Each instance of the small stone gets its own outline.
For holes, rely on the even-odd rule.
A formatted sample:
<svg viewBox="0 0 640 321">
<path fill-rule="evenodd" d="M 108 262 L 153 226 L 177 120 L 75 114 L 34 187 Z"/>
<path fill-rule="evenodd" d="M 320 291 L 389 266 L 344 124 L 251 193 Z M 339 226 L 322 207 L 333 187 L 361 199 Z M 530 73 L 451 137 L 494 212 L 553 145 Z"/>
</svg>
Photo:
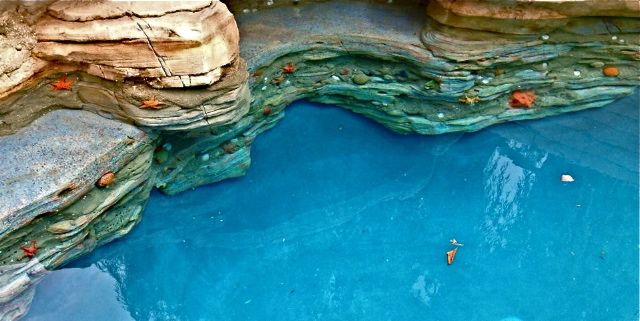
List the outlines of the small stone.
<svg viewBox="0 0 640 321">
<path fill-rule="evenodd" d="M 614 35 L 614 36 L 611 37 L 611 40 L 615 40 L 614 41 L 618 39 L 618 37 Z"/>
<path fill-rule="evenodd" d="M 582 73 L 578 70 L 574 70 L 573 74 L 575 75 L 573 76 L 580 76 L 581 74 Z"/>
<path fill-rule="evenodd" d="M 541 39 L 544 40 L 548 40 L 549 39 L 549 35 L 543 34 L 542 36 L 541 34 Z"/>
<path fill-rule="evenodd" d="M 605 66 L 605 63 L 600 61 L 596 61 L 598 62 L 594 62 L 590 64 L 593 67 L 597 68 L 601 68 Z"/>
<path fill-rule="evenodd" d="M 438 112 L 437 115 L 438 118 L 444 118 L 444 112 Z"/>
<path fill-rule="evenodd" d="M 352 81 L 356 84 L 359 85 L 363 85 L 369 82 L 370 78 L 366 75 L 363 73 L 358 73 L 352 77 Z"/>
<path fill-rule="evenodd" d="M 166 143 L 162 145 L 163 149 L 167 149 L 165 150 L 170 151 L 172 147 L 173 146 L 169 143 Z"/>
<path fill-rule="evenodd" d="M 201 158 L 203 162 L 205 162 L 209 160 L 210 158 L 210 157 L 208 153 L 207 153 L 203 155 L 202 156 Z"/>
<path fill-rule="evenodd" d="M 155 154 L 154 158 L 156 162 L 156 163 L 161 164 L 165 163 L 168 159 L 169 157 L 169 153 L 166 149 L 162 149 L 155 153 Z"/>
<path fill-rule="evenodd" d="M 76 228 L 73 221 L 69 220 L 65 220 L 52 224 L 46 229 L 50 232 L 55 234 L 59 234 L 66 233 Z"/>
</svg>

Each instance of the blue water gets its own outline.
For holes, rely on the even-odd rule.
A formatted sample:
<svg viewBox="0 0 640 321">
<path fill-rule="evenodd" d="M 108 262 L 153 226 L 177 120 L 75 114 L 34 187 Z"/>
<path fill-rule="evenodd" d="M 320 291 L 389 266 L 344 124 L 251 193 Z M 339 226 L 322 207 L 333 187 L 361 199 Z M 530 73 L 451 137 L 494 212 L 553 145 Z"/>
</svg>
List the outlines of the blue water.
<svg viewBox="0 0 640 321">
<path fill-rule="evenodd" d="M 502 125 L 476 133 L 443 135 L 435 137 L 397 135 L 364 118 L 337 107 L 300 102 L 288 107 L 283 122 L 257 138 L 252 147 L 253 162 L 246 176 L 189 191 L 173 197 L 153 193 L 141 223 L 127 236 L 94 252 L 41 281 L 27 320 L 550 320 L 638 320 L 638 95 L 606 107 L 547 119 Z M 452 237 L 462 244 L 452 265 L 447 265 L 445 252 L 452 250 Z M 573 175 L 575 183 L 560 182 L 561 174 Z"/>
</svg>

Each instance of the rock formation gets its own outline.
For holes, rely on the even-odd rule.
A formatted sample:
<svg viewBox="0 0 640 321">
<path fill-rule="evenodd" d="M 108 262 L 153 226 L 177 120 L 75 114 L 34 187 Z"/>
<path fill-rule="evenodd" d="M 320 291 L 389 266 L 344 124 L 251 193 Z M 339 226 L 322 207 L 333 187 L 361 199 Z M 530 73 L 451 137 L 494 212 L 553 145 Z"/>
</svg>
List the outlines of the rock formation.
<svg viewBox="0 0 640 321">
<path fill-rule="evenodd" d="M 149 2 L 13 2 L 0 5 L 0 137 L 0 144 L 5 152 L 0 183 L 0 319 L 14 320 L 24 314 L 32 295 L 32 287 L 44 274 L 76 257 L 127 233 L 138 221 L 152 186 L 169 194 L 244 174 L 250 163 L 250 147 L 256 136 L 277 124 L 289 103 L 301 99 L 341 105 L 400 133 L 437 134 L 458 131 L 476 131 L 496 123 L 549 116 L 604 105 L 632 93 L 640 81 L 639 4 L 635 1 L 588 2 L 546 1 L 457 1 L 431 0 L 427 6 L 408 1 L 315 2 L 303 5 L 299 0 L 268 10 L 270 1 L 227 1 L 235 16 L 219 1 Z M 34 240 L 40 248 L 33 259 L 18 262 L 23 247 Z M 114 172 L 115 180 L 110 184 L 95 184 L 106 172 Z M 51 85 L 62 80 L 67 88 L 62 90 Z M 522 102 L 509 104 L 515 92 Z"/>
</svg>

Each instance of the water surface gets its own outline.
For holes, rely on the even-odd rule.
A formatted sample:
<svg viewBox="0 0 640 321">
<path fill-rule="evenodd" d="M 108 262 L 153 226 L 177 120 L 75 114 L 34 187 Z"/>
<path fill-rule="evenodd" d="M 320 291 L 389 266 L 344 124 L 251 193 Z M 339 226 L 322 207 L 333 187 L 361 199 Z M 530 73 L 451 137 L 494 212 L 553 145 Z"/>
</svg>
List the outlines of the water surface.
<svg viewBox="0 0 640 321">
<path fill-rule="evenodd" d="M 41 281 L 27 320 L 507 320 L 638 320 L 638 95 L 610 106 L 547 119 L 496 126 L 477 133 L 444 135 L 435 137 L 397 135 L 364 118 L 337 107 L 299 102 L 287 108 L 284 120 L 273 129 L 258 137 L 252 147 L 253 162 L 246 176 L 189 191 L 173 197 L 153 193 L 141 222 L 128 236 L 93 252 Z M 452 265 L 447 265 L 445 252 L 452 250 L 451 238 L 463 243 Z M 576 182 L 560 182 L 561 174 L 570 174 Z"/>
</svg>

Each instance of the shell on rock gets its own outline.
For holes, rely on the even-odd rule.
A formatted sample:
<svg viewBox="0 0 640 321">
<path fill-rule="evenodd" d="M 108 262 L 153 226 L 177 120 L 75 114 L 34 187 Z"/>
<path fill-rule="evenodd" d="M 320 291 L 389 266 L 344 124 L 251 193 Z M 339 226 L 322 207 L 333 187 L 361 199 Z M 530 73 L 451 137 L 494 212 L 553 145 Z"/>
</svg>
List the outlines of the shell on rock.
<svg viewBox="0 0 640 321">
<path fill-rule="evenodd" d="M 604 75 L 610 77 L 614 77 L 619 76 L 619 71 L 617 67 L 613 66 L 605 66 L 602 71 Z"/>
<path fill-rule="evenodd" d="M 96 185 L 98 187 L 105 187 L 111 184 L 112 184 L 115 179 L 115 175 L 113 172 L 110 171 L 105 173 L 97 180 Z"/>
</svg>

